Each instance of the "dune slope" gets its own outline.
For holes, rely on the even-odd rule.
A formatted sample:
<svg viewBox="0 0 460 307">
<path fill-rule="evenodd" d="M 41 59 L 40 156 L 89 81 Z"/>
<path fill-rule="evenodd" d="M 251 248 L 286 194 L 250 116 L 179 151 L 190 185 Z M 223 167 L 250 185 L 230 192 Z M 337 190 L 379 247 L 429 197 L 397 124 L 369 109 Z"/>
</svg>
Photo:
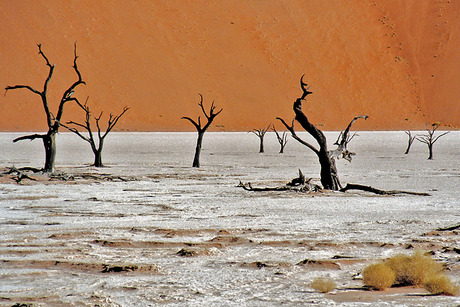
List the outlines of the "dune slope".
<svg viewBox="0 0 460 307">
<path fill-rule="evenodd" d="M 48 71 L 44 61 L 38 54 L 37 43 L 41 43 L 44 52 L 56 67 L 49 91 L 51 108 L 54 113 L 62 93 L 76 79 L 72 67 L 74 42 L 77 42 L 78 64 L 87 85 L 79 87 L 75 95 L 83 102 L 89 95 L 89 104 L 94 112 L 117 113 L 126 105 L 132 108 L 117 126 L 118 130 L 143 131 L 181 131 L 194 129 L 182 116 L 199 117 L 199 93 L 203 94 L 207 106 L 213 101 L 225 110 L 215 121 L 211 130 L 243 131 L 276 123 L 275 117 L 293 118 L 292 103 L 300 94 L 299 79 L 302 73 L 314 93 L 303 107 L 313 122 L 328 130 L 343 128 L 354 115 L 369 114 L 370 120 L 356 123 L 356 129 L 419 129 L 434 121 L 441 121 L 444 125 L 460 126 L 460 109 L 456 87 L 460 79 L 460 39 L 459 2 L 449 0 L 420 2 L 416 1 L 194 1 L 76 1 L 39 0 L 33 1 L 0 1 L 1 34 L 0 39 L 0 86 L 27 84 L 41 91 Z M 39 96 L 23 90 L 14 90 L 0 98 L 0 131 L 45 130 L 46 124 Z M 70 104 L 64 116 L 65 120 L 83 120 L 82 112 Z"/>
</svg>

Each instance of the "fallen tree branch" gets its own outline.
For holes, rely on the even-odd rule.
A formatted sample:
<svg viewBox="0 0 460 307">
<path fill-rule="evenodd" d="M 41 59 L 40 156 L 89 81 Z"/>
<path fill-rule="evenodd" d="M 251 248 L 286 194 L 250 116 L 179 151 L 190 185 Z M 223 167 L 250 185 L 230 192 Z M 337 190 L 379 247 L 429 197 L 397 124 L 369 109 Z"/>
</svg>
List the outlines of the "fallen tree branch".
<svg viewBox="0 0 460 307">
<path fill-rule="evenodd" d="M 451 231 L 455 230 L 460 229 L 460 224 L 457 224 L 457 225 L 449 227 L 443 228 L 439 228 L 435 230 L 439 231 Z"/>
<path fill-rule="evenodd" d="M 264 191 L 291 191 L 307 193 L 312 192 L 316 192 L 321 191 L 321 186 L 311 183 L 310 184 L 312 177 L 307 180 L 299 168 L 299 176 L 293 179 L 289 182 L 283 186 L 273 187 L 253 187 L 251 183 L 249 182 L 245 184 L 241 181 L 237 187 L 241 187 L 247 191 L 253 191 L 257 192 Z"/>
<path fill-rule="evenodd" d="M 413 192 L 409 191 L 391 190 L 390 191 L 382 190 L 369 186 L 362 185 L 358 184 L 352 184 L 348 183 L 344 188 L 340 189 L 340 192 L 345 192 L 349 190 L 359 190 L 369 192 L 380 195 L 392 195 L 405 194 L 412 195 L 427 196 L 431 196 L 431 194 L 427 193 Z"/>
</svg>

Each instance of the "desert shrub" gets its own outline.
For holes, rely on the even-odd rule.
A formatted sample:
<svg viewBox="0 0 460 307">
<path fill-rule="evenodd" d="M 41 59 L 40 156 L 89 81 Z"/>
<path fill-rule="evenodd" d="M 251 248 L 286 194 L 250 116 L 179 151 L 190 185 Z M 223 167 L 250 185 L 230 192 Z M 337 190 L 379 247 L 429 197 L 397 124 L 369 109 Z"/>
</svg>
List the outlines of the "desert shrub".
<svg viewBox="0 0 460 307">
<path fill-rule="evenodd" d="M 314 279 L 310 286 L 317 291 L 321 292 L 322 293 L 327 293 L 335 289 L 336 287 L 336 283 L 330 278 L 318 277 Z"/>
<path fill-rule="evenodd" d="M 424 286 L 426 290 L 433 294 L 440 295 L 449 295 L 453 296 L 457 295 L 459 291 L 459 287 L 451 282 L 450 278 L 447 276 L 443 274 L 439 274 L 439 275 L 432 276 L 428 278 L 427 279 Z"/>
<path fill-rule="evenodd" d="M 362 273 L 363 277 L 363 281 L 365 285 L 377 290 L 383 290 L 392 286 L 395 280 L 395 272 L 387 265 L 383 263 L 375 263 L 377 264 L 372 264 L 368 266 L 364 269 Z"/>
<path fill-rule="evenodd" d="M 439 275 L 442 271 L 442 265 L 434 260 L 429 256 L 425 256 L 421 251 L 417 251 L 411 256 L 400 254 L 392 257 L 383 262 L 387 265 L 395 272 L 395 284 L 400 285 L 408 285 L 423 286 L 428 278 L 434 276 Z"/>
</svg>

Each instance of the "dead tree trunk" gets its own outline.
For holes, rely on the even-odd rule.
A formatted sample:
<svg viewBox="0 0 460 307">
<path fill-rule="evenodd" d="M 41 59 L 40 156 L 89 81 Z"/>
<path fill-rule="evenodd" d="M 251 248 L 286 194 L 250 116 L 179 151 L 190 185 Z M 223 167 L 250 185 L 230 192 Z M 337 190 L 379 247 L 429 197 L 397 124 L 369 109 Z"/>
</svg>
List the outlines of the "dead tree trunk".
<svg viewBox="0 0 460 307">
<path fill-rule="evenodd" d="M 408 154 L 412 145 L 414 140 L 416 139 L 416 135 L 412 136 L 411 133 L 411 131 L 405 131 L 405 132 L 408 136 L 408 144 L 406 150 L 404 154 Z"/>
<path fill-rule="evenodd" d="M 222 107 L 218 112 L 215 112 L 216 107 L 214 105 L 214 100 L 212 103 L 210 108 L 209 115 L 204 108 L 203 103 L 203 97 L 200 93 L 200 101 L 198 105 L 200 106 L 201 110 L 207 119 L 207 123 L 202 127 L 201 122 L 201 118 L 199 115 L 197 123 L 189 117 L 181 117 L 189 121 L 194 125 L 197 130 L 198 134 L 197 143 L 193 162 L 192 167 L 200 167 L 200 155 L 202 146 L 202 142 L 204 134 L 211 124 L 216 116 L 217 116 L 223 111 Z"/>
<path fill-rule="evenodd" d="M 432 124 L 432 130 L 427 130 L 428 134 L 423 136 L 415 137 L 419 141 L 427 144 L 429 151 L 429 155 L 428 160 L 432 160 L 433 158 L 433 146 L 436 141 L 441 137 L 449 133 L 450 132 L 445 132 L 441 134 L 436 137 L 434 135 L 436 131 L 440 126 L 440 122 L 437 122 Z"/>
<path fill-rule="evenodd" d="M 265 128 L 261 129 L 255 129 L 249 132 L 255 133 L 254 134 L 259 137 L 260 142 L 259 143 L 259 153 L 264 153 L 264 137 L 270 126 L 270 125 Z"/>
<path fill-rule="evenodd" d="M 48 59 L 42 51 L 41 44 L 38 44 L 39 53 L 45 61 L 49 69 L 47 77 L 44 84 L 43 90 L 39 91 L 27 85 L 21 85 L 7 86 L 5 91 L 17 89 L 26 89 L 40 96 L 47 120 L 48 132 L 45 134 L 37 134 L 22 136 L 12 141 L 15 142 L 26 139 L 31 140 L 38 138 L 42 139 L 45 151 L 45 165 L 43 169 L 44 172 L 54 172 L 55 168 L 56 146 L 56 142 L 55 137 L 58 132 L 60 126 L 60 122 L 62 117 L 65 103 L 71 101 L 78 102 L 77 98 L 72 97 L 73 94 L 76 87 L 81 84 L 85 84 L 77 67 L 77 60 L 76 43 L 74 46 L 74 59 L 73 66 L 78 78 L 64 93 L 61 99 L 58 108 L 55 118 L 49 108 L 47 94 L 48 86 L 54 71 L 55 65 L 51 65 Z"/>
<path fill-rule="evenodd" d="M 353 138 L 348 135 L 351 126 L 357 119 L 361 118 L 368 119 L 367 115 L 358 116 L 353 119 L 348 126 L 345 131 L 341 133 L 341 140 L 336 142 L 338 148 L 332 152 L 328 151 L 326 138 L 322 131 L 309 122 L 307 117 L 302 110 L 302 102 L 306 97 L 307 95 L 312 94 L 306 86 L 308 85 L 303 82 L 303 75 L 300 82 L 303 93 L 301 97 L 296 100 L 293 105 L 293 109 L 295 113 L 295 118 L 308 133 L 315 139 L 319 146 L 319 149 L 307 142 L 299 138 L 295 132 L 294 127 L 294 120 L 290 127 L 283 119 L 278 118 L 291 133 L 292 136 L 301 143 L 311 149 L 317 156 L 321 167 L 320 174 L 321 182 L 324 189 L 335 190 L 339 190 L 341 186 L 338 176 L 334 158 L 339 158 L 340 155 L 347 159 L 351 159 L 352 154 L 346 148 L 349 141 Z"/>
<path fill-rule="evenodd" d="M 278 141 L 280 145 L 280 149 L 279 154 L 284 153 L 284 149 L 288 141 L 287 136 L 287 134 L 285 130 L 281 136 L 280 135 L 277 130 L 276 130 L 274 125 L 272 125 L 272 129 L 275 133 Z"/>
<path fill-rule="evenodd" d="M 81 138 L 89 143 L 93 152 L 95 157 L 94 162 L 94 167 L 103 167 L 102 158 L 102 151 L 105 139 L 112 130 L 119 120 L 126 112 L 130 108 L 124 107 L 123 111 L 118 115 L 114 116 L 111 112 L 108 121 L 107 128 L 103 134 L 100 124 L 100 120 L 103 114 L 103 112 L 100 113 L 98 117 L 94 117 L 97 129 L 98 143 L 94 138 L 90 120 L 92 116 L 90 109 L 87 104 L 88 98 L 87 98 L 84 106 L 77 101 L 78 106 L 85 111 L 85 123 L 83 124 L 71 121 L 67 122 L 67 125 L 61 124 L 65 128 L 79 136 Z M 88 132 L 88 136 L 84 136 L 76 127 L 80 127 Z M 73 125 L 73 127 L 69 126 L 68 125 Z"/>
</svg>

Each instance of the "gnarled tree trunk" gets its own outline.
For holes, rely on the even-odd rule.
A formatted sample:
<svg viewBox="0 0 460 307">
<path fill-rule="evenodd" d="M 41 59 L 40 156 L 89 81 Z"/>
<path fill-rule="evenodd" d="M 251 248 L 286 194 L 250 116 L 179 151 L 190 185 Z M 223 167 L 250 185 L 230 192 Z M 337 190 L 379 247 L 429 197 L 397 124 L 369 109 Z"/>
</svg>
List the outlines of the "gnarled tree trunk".
<svg viewBox="0 0 460 307">
<path fill-rule="evenodd" d="M 60 122 L 62 117 L 65 103 L 72 101 L 79 103 L 77 99 L 72 96 L 76 87 L 81 84 L 85 84 L 77 67 L 77 62 L 76 43 L 74 47 L 74 59 L 73 66 L 78 78 L 64 93 L 60 101 L 55 118 L 49 108 L 47 93 L 48 86 L 53 74 L 55 66 L 51 65 L 46 55 L 42 52 L 41 45 L 38 43 L 39 52 L 49 69 L 48 75 L 45 81 L 43 90 L 39 91 L 27 85 L 21 85 L 7 86 L 5 91 L 17 89 L 26 89 L 40 96 L 47 120 L 48 130 L 47 134 L 36 134 L 23 136 L 15 139 L 13 142 L 27 139 L 32 140 L 38 138 L 42 139 L 45 150 L 45 165 L 43 169 L 44 172 L 54 172 L 55 168 L 56 146 L 56 142 L 55 138 L 60 126 Z"/>
<path fill-rule="evenodd" d="M 340 135 L 342 136 L 341 141 L 337 141 L 338 148 L 333 151 L 328 151 L 327 144 L 327 140 L 323 132 L 311 123 L 309 121 L 307 117 L 302 110 L 302 102 L 306 97 L 307 95 L 312 94 L 306 86 L 308 85 L 303 82 L 303 75 L 300 82 L 303 93 L 301 97 L 296 100 L 293 105 L 293 109 L 295 114 L 295 120 L 300 123 L 303 128 L 318 142 L 319 149 L 309 143 L 304 141 L 297 136 L 293 127 L 294 123 L 290 126 L 282 119 L 278 118 L 291 133 L 294 138 L 298 141 L 312 150 L 317 156 L 321 167 L 320 174 L 320 179 L 324 189 L 335 190 L 339 190 L 341 186 L 337 172 L 335 161 L 340 155 L 347 159 L 351 159 L 351 154 L 346 148 L 347 143 L 352 139 L 348 135 L 348 134 L 352 124 L 359 118 L 367 119 L 367 115 L 359 116 L 355 117 L 350 123 L 345 131 Z"/>
</svg>

